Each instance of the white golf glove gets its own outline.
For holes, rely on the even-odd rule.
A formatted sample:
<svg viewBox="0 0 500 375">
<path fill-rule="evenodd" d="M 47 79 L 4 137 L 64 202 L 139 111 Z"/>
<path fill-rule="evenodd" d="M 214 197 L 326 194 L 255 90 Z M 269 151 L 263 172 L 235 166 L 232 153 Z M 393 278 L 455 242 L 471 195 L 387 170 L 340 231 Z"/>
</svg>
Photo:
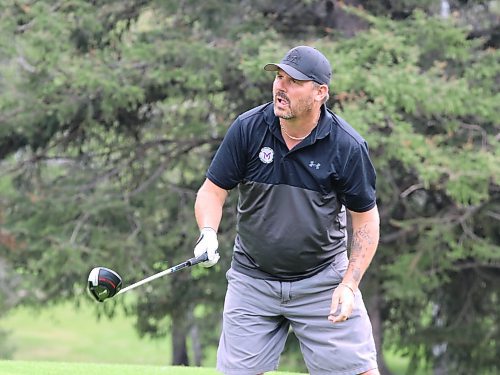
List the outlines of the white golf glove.
<svg viewBox="0 0 500 375">
<path fill-rule="evenodd" d="M 194 249 L 194 253 L 195 257 L 198 257 L 205 253 L 208 255 L 208 260 L 199 264 L 205 267 L 211 267 L 217 263 L 220 258 L 218 251 L 217 252 L 218 246 L 217 233 L 213 228 L 209 227 L 205 227 L 201 229 L 199 238 Z"/>
</svg>

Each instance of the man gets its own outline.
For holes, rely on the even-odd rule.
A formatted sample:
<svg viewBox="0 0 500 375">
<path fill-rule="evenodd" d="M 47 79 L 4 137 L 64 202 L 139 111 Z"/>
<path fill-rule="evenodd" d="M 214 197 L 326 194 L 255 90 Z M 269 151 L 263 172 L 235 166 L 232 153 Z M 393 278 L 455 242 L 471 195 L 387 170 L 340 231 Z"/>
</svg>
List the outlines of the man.
<svg viewBox="0 0 500 375">
<path fill-rule="evenodd" d="M 329 92 L 331 65 L 322 53 L 310 46 L 299 46 L 290 50 L 279 64 L 268 64 L 263 69 L 276 72 L 273 87 L 273 101 L 253 109 L 239 116 L 230 127 L 207 172 L 207 178 L 199 190 L 195 205 L 195 215 L 201 234 L 195 249 L 195 256 L 208 252 L 209 259 L 203 266 L 211 267 L 219 261 L 217 231 L 222 215 L 222 208 L 229 190 L 238 187 L 239 195 L 237 218 L 237 230 L 231 267 L 227 273 L 228 285 L 224 307 L 222 332 L 218 351 L 217 368 L 225 374 L 253 375 L 276 370 L 290 326 L 297 337 L 309 372 L 314 375 L 378 374 L 372 328 L 358 286 L 376 251 L 379 237 L 379 220 L 375 194 L 375 172 L 368 154 L 367 144 L 360 135 L 343 120 L 328 110 L 325 105 Z M 353 233 L 349 260 L 347 254 L 346 209 L 351 213 Z"/>
</svg>

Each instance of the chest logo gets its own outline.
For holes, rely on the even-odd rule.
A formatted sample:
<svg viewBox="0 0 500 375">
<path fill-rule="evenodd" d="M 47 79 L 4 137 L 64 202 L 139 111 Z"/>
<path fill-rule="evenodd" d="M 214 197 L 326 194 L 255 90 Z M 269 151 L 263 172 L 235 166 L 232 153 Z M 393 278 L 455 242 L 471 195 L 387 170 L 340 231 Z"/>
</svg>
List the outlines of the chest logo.
<svg viewBox="0 0 500 375">
<path fill-rule="evenodd" d="M 272 162 L 274 158 L 274 150 L 268 147 L 264 147 L 260 150 L 259 157 L 259 158 L 263 163 L 268 164 Z"/>
<path fill-rule="evenodd" d="M 317 171 L 320 167 L 322 165 L 318 162 L 313 161 L 315 160 L 311 160 L 309 164 L 310 169 L 311 168 L 315 168 Z"/>
</svg>

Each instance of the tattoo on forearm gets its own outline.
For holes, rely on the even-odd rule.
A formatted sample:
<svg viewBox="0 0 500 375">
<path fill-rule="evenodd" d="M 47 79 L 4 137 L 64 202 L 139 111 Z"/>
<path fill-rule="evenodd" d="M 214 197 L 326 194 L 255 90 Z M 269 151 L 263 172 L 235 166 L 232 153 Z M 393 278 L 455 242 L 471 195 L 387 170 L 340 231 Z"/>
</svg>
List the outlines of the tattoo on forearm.
<svg viewBox="0 0 500 375">
<path fill-rule="evenodd" d="M 353 237 L 351 247 L 350 262 L 352 266 L 352 274 L 353 278 L 356 282 L 360 282 L 362 276 L 363 270 L 362 268 L 365 262 L 366 255 L 368 254 L 362 249 L 368 245 L 373 244 L 373 240 L 371 236 L 367 225 L 365 224 L 359 228 L 353 233 Z"/>
</svg>

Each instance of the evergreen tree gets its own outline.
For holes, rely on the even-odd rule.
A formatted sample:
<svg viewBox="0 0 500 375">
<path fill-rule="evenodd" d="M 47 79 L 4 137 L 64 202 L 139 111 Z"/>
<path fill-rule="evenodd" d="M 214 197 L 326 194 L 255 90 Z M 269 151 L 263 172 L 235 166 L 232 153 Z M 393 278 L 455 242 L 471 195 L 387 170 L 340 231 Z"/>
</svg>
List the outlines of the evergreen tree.
<svg viewBox="0 0 500 375">
<path fill-rule="evenodd" d="M 299 1 L 288 7 L 277 1 L 75 1 L 70 2 L 6 0 L 0 6 L 0 107 L 0 262 L 0 276 L 17 282 L 17 302 L 37 306 L 72 299 L 82 304 L 89 269 L 102 264 L 118 271 L 128 284 L 190 257 L 198 234 L 192 211 L 195 194 L 218 144 L 236 114 L 271 99 L 271 76 L 262 70 L 264 64 L 278 59 L 294 44 L 313 44 L 333 62 L 334 74 L 328 106 L 346 119 L 367 139 L 378 174 L 378 192 L 382 223 L 381 247 L 362 285 L 380 349 L 393 347 L 434 368 L 456 373 L 497 372 L 500 259 L 500 184 L 498 103 L 499 53 L 494 47 L 494 25 L 485 21 L 490 35 L 475 34 L 465 27 L 463 14 L 485 6 L 483 2 L 450 2 L 453 11 L 461 10 L 456 18 L 439 18 L 435 2 L 372 2 L 365 2 L 365 10 L 347 7 L 336 1 Z M 216 344 L 234 230 L 234 194 L 230 195 L 220 232 L 222 262 L 212 269 L 194 268 L 171 276 L 144 289 L 130 306 L 121 299 L 95 308 L 104 315 L 121 308 L 136 316 L 140 333 L 160 337 L 172 331 L 174 364 L 202 363 L 201 346 Z M 293 345 L 288 346 L 284 362 L 302 369 Z M 379 350 L 381 367 L 384 372 L 383 350 Z M 186 351 L 190 340 L 196 353 Z"/>
</svg>

